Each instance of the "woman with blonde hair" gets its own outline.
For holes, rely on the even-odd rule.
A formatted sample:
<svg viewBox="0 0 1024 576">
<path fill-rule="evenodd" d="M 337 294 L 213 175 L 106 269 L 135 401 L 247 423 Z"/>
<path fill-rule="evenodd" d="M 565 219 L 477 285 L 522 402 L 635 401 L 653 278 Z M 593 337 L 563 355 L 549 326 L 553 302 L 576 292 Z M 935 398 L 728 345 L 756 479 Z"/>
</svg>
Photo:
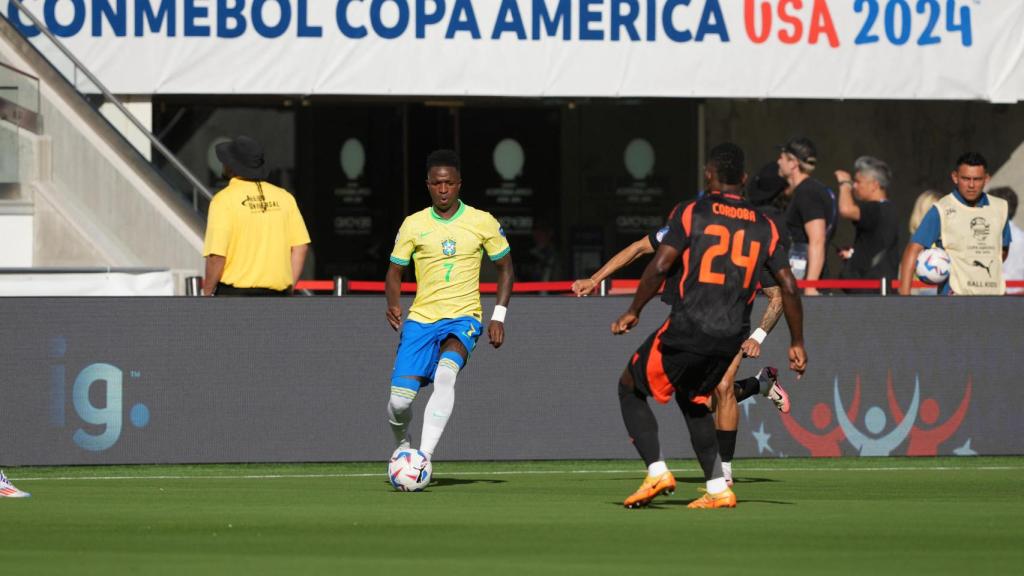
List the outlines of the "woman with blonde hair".
<svg viewBox="0 0 1024 576">
<path fill-rule="evenodd" d="M 911 236 L 915 233 L 925 215 L 932 206 L 943 195 L 935 189 L 928 189 L 920 194 L 915 201 L 909 221 L 909 229 Z"/>
<path fill-rule="evenodd" d="M 910 235 L 913 236 L 925 216 L 934 203 L 942 197 L 941 193 L 934 189 L 928 189 L 921 193 L 916 199 L 909 220 L 909 227 Z M 933 295 L 937 293 L 937 288 L 933 287 L 912 289 L 912 294 L 917 295 Z"/>
</svg>

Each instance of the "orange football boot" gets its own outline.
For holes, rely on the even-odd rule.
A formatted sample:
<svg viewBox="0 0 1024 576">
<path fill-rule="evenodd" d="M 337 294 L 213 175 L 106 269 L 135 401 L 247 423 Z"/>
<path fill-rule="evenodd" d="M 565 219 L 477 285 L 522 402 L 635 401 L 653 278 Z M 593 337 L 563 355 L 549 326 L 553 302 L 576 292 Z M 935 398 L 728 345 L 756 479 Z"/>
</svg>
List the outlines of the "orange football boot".
<svg viewBox="0 0 1024 576">
<path fill-rule="evenodd" d="M 647 476 L 639 488 L 624 501 L 624 506 L 631 509 L 645 506 L 651 502 L 656 496 L 663 495 L 670 495 L 674 493 L 676 486 L 676 481 L 671 471 L 667 471 L 657 476 Z"/>
<path fill-rule="evenodd" d="M 731 489 L 727 488 L 726 490 L 715 494 L 705 493 L 699 498 L 689 503 L 687 507 L 690 509 L 705 509 L 732 508 L 736 507 L 737 500 L 735 495 Z"/>
</svg>

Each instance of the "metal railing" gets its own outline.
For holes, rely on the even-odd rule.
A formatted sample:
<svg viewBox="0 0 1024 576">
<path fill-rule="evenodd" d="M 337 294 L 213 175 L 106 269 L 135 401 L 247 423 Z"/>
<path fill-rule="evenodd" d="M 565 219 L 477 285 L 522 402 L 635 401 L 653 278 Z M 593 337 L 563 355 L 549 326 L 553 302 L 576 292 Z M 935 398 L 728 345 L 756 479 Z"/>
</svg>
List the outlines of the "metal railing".
<svg viewBox="0 0 1024 576">
<path fill-rule="evenodd" d="M 45 25 L 39 18 L 24 6 L 21 0 L 9 0 L 20 15 L 28 19 L 41 34 L 33 39 L 28 39 L 14 23 L 9 23 L 52 64 L 79 93 L 105 116 L 111 112 L 100 109 L 95 103 L 94 95 L 99 94 L 106 103 L 112 106 L 114 111 L 119 112 L 128 125 L 136 129 L 143 140 L 149 144 L 160 154 L 192 190 L 186 191 L 167 179 L 158 166 L 154 167 L 170 185 L 191 198 L 192 207 L 196 212 L 200 212 L 200 197 L 208 202 L 213 196 L 210 190 L 120 101 L 100 81 Z M 73 65 L 70 71 L 54 62 L 52 50 L 45 50 L 36 45 L 36 40 L 45 39 Z M 129 135 L 124 133 L 122 124 L 107 117 L 108 122 L 152 164 L 145 151 Z M 91 94 L 82 88 L 83 82 L 78 77 L 79 73 L 95 88 L 95 94 Z"/>
<path fill-rule="evenodd" d="M 39 113 L 40 109 L 39 79 L 32 75 L 0 62 L 0 119 L 35 133 L 39 133 L 41 128 Z"/>
<path fill-rule="evenodd" d="M 385 281 L 363 281 L 337 276 L 330 280 L 300 280 L 295 287 L 296 292 L 305 295 L 325 294 L 329 292 L 335 296 L 344 296 L 354 294 L 384 294 Z M 809 281 L 803 280 L 797 282 L 798 289 L 815 288 L 827 290 L 858 290 L 884 296 L 898 294 L 899 280 L 881 279 L 851 280 L 830 279 Z M 516 282 L 513 289 L 516 294 L 562 295 L 572 294 L 573 281 L 550 281 L 546 282 Z M 602 280 L 591 295 L 599 297 L 633 295 L 639 285 L 639 279 L 606 279 Z M 185 295 L 192 296 L 201 296 L 202 276 L 192 276 L 185 279 L 186 283 Z M 493 295 L 497 290 L 497 283 L 480 283 L 480 293 Z M 417 284 L 413 282 L 402 282 L 400 288 L 403 294 L 416 293 Z M 1024 289 L 1024 280 L 1006 280 L 1007 289 Z M 935 285 L 914 280 L 911 286 L 915 289 L 936 289 Z M 841 292 L 835 296 L 843 296 Z"/>
</svg>

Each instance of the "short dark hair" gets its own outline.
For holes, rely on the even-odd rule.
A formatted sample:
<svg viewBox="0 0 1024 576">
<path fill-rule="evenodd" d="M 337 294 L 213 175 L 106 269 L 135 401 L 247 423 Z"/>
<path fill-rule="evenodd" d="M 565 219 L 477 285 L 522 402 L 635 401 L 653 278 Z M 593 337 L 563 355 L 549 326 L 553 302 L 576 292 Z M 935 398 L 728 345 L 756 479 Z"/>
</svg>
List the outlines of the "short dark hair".
<svg viewBox="0 0 1024 576">
<path fill-rule="evenodd" d="M 1014 218 L 1018 205 L 1018 196 L 1014 189 L 1010 187 L 998 187 L 988 191 L 988 195 L 1001 198 L 1008 203 L 1008 219 L 1012 220 Z"/>
<path fill-rule="evenodd" d="M 964 165 L 971 166 L 981 166 L 987 170 L 988 164 L 984 156 L 976 152 L 967 152 L 960 156 L 957 160 L 955 167 L 955 169 L 959 169 L 959 167 Z"/>
<path fill-rule="evenodd" d="M 461 165 L 459 157 L 453 150 L 447 149 L 439 149 L 430 153 L 426 160 L 426 168 L 427 174 L 433 167 L 450 167 L 461 173 Z"/>
<path fill-rule="evenodd" d="M 743 151 L 739 146 L 728 142 L 717 145 L 710 150 L 707 164 L 717 176 L 721 184 L 738 185 L 742 183 L 745 172 L 745 156 Z"/>
</svg>

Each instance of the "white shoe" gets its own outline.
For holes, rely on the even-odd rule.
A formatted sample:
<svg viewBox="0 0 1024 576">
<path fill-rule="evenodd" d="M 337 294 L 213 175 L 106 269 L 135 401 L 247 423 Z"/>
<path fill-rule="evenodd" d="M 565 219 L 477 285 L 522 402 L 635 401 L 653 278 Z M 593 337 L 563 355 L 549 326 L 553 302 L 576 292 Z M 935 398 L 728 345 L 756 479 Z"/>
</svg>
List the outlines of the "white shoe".
<svg viewBox="0 0 1024 576">
<path fill-rule="evenodd" d="M 771 400 L 776 406 L 779 411 L 787 415 L 790 411 L 790 400 L 788 394 L 778 381 L 778 370 L 772 366 L 767 366 L 758 373 L 758 377 L 762 394 Z"/>
<path fill-rule="evenodd" d="M 15 498 L 26 498 L 31 496 L 31 494 L 23 491 L 15 487 L 0 470 L 0 497 Z"/>
</svg>

